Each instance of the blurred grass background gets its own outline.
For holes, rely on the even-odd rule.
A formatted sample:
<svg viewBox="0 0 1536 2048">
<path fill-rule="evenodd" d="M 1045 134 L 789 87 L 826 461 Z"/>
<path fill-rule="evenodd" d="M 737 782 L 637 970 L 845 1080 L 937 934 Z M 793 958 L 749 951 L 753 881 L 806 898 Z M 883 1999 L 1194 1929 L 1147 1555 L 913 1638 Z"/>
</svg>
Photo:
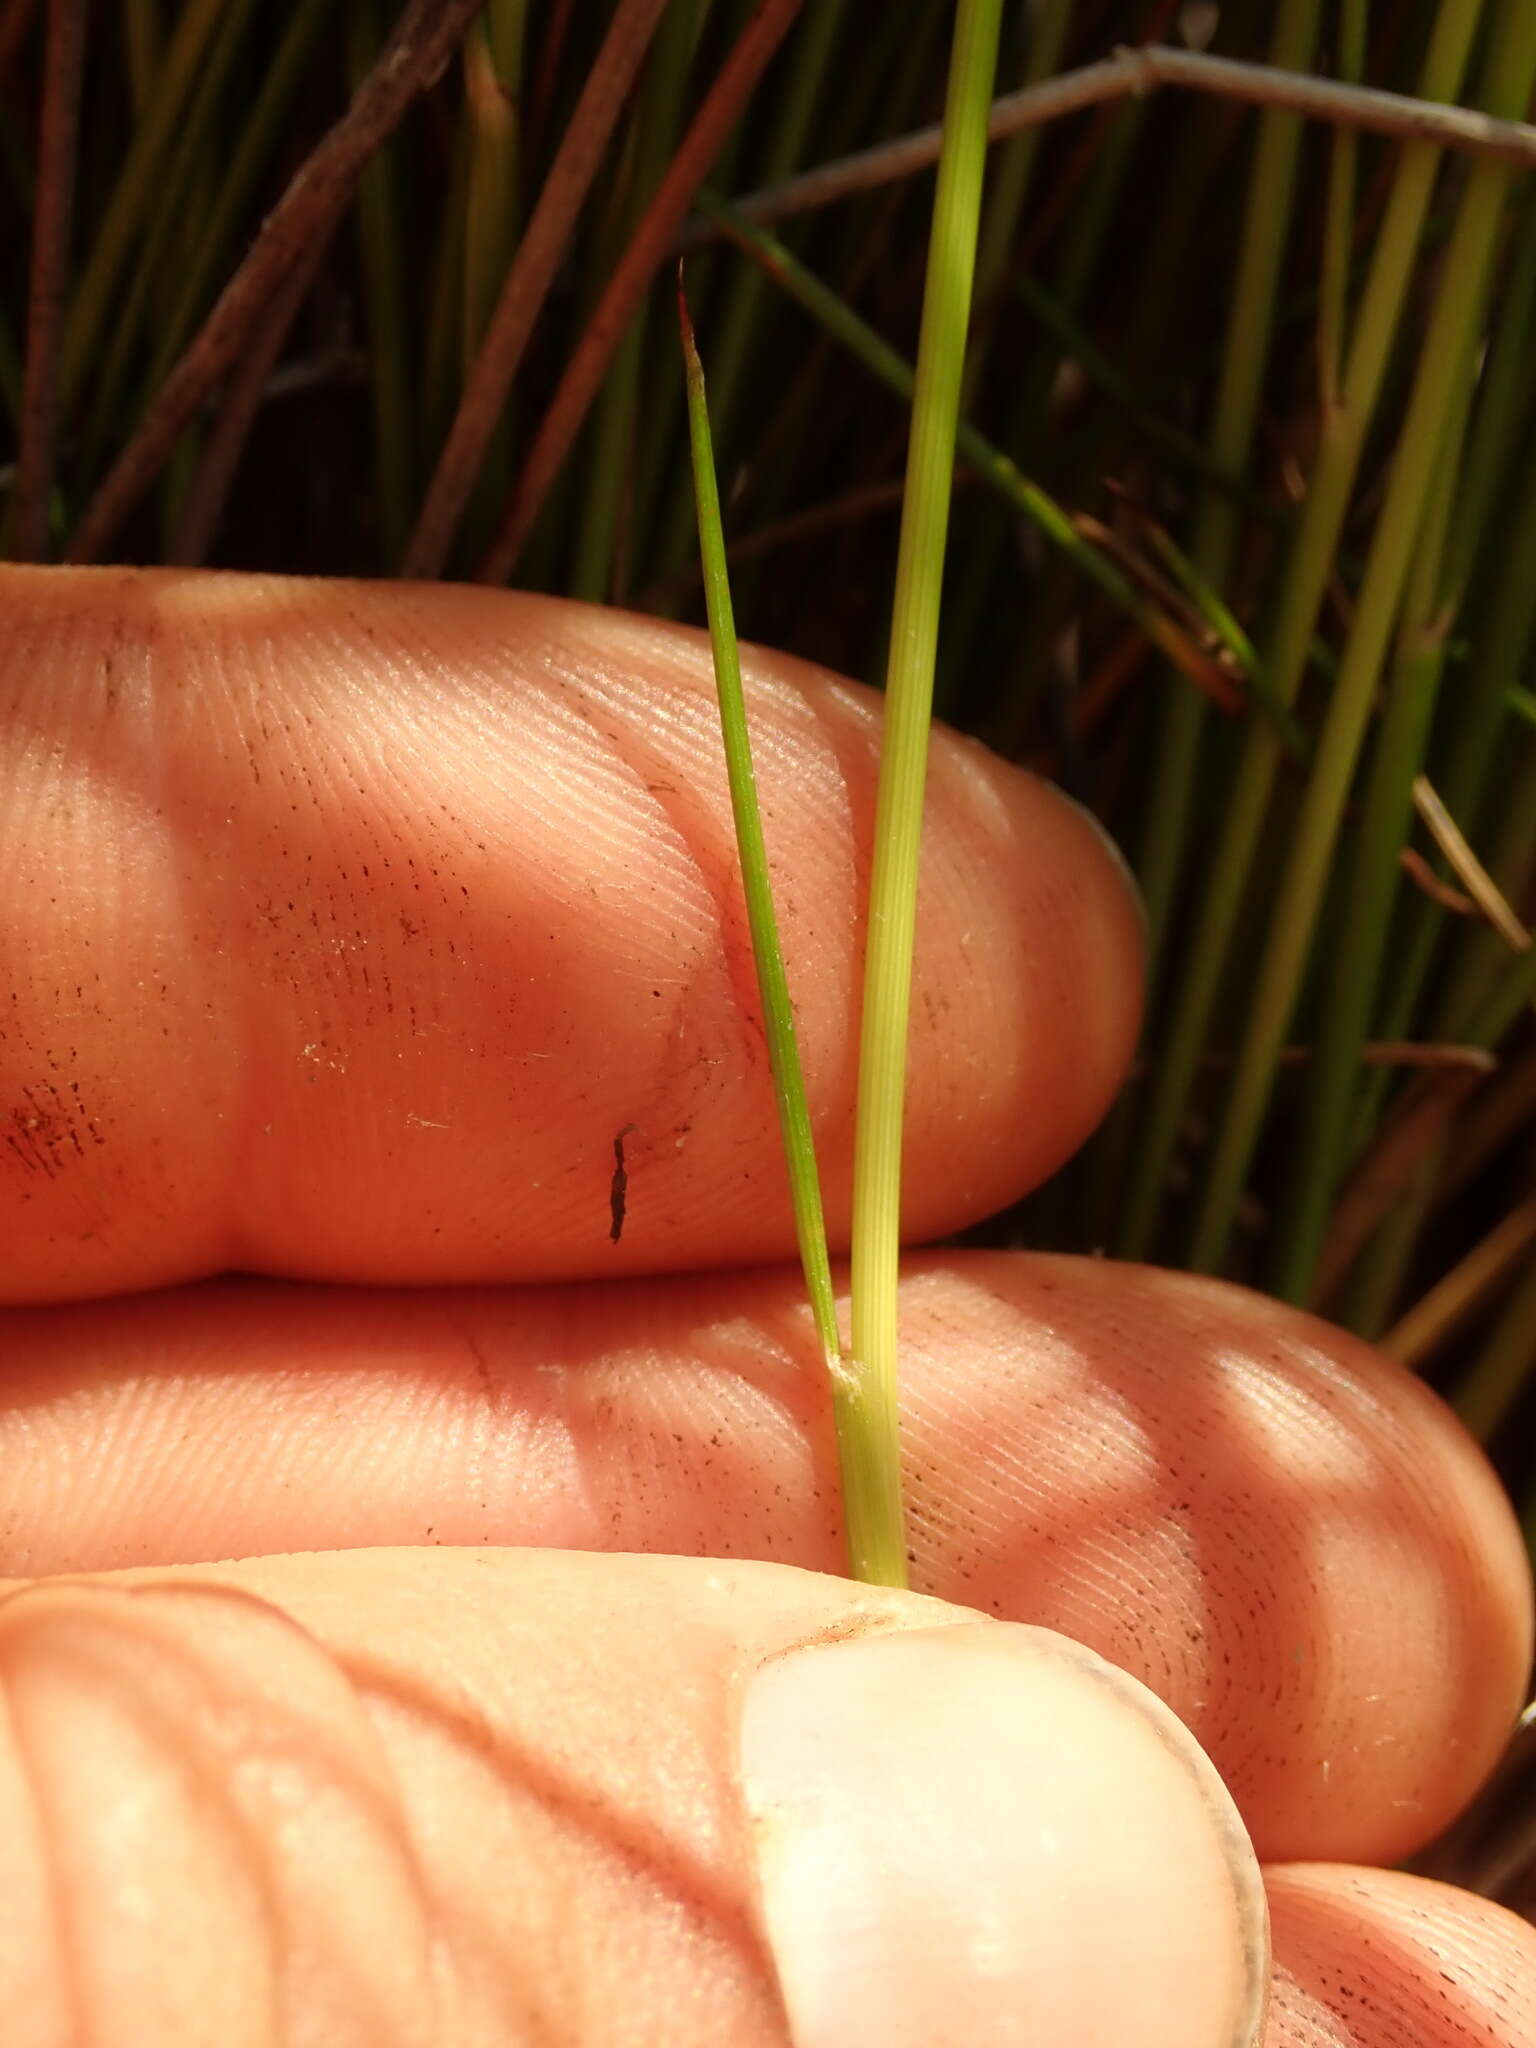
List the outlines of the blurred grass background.
<svg viewBox="0 0 1536 2048">
<path fill-rule="evenodd" d="M 939 657 L 940 714 L 1060 781 L 1103 819 L 1139 873 L 1152 927 L 1151 999 L 1143 1060 L 1102 1132 L 1052 1185 L 982 1233 L 987 1239 L 1152 1258 L 1261 1285 L 1379 1339 L 1444 1391 L 1492 1452 L 1536 1546 L 1536 646 L 1536 160 L 1172 86 L 1110 96 L 997 141 L 989 163 Z M 933 172 L 913 167 L 862 188 L 841 174 L 756 227 L 736 203 L 937 120 L 953 9 L 813 0 L 0 0 L 0 516 L 11 556 L 189 562 L 327 574 L 478 576 L 703 621 L 671 263 L 684 243 L 723 488 L 739 629 L 870 680 L 882 676 Z M 1527 0 L 1010 0 L 999 85 L 1022 89 L 1148 43 L 1526 119 L 1536 76 L 1536 11 Z"/>
</svg>

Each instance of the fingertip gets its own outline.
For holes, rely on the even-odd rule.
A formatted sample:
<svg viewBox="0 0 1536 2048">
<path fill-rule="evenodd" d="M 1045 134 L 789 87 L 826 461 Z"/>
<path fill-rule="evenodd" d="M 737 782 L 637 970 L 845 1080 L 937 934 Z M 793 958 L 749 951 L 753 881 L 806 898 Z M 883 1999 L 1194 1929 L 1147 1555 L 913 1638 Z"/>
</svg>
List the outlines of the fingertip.
<svg viewBox="0 0 1536 2048">
<path fill-rule="evenodd" d="M 1532 1647 L 1530 1566 L 1510 1504 L 1487 1460 L 1443 1403 L 1411 1375 L 1357 1337 L 1241 1288 L 1179 1274 L 1080 1258 L 993 1254 L 911 1262 L 903 1295 L 908 1454 L 924 1514 L 916 1532 L 918 1582 L 993 1611 L 1028 1615 L 1139 1673 L 1187 1720 L 1232 1787 L 1263 1855 L 1397 1861 L 1443 1830 L 1494 1766 L 1520 1708 Z"/>
<path fill-rule="evenodd" d="M 1417 2048 L 1526 2048 L 1536 2036 L 1536 1929 L 1496 1903 L 1412 1874 L 1330 1865 L 1290 1865 L 1267 1871 L 1275 1958 L 1273 1997 L 1263 2048 L 1378 2048 L 1381 2043 L 1411 2043 Z"/>
</svg>

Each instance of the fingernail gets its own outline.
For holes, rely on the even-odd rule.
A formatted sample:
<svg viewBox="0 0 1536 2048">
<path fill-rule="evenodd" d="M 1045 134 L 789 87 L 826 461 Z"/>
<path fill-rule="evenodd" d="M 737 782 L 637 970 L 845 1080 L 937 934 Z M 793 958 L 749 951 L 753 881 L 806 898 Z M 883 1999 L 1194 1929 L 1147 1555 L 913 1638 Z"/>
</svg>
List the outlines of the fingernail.
<svg viewBox="0 0 1536 2048">
<path fill-rule="evenodd" d="M 756 1672 L 744 1703 L 741 1769 L 758 1849 L 763 1910 L 795 2047 L 990 2048 L 990 2044 L 1135 2041 L 1138 2048 L 1244 2048 L 1259 2038 L 1268 1976 L 1267 1919 L 1257 1865 L 1229 1795 L 1191 1736 L 1145 1688 L 1080 1647 L 1041 1629 L 984 1623 L 878 1634 L 795 1650 Z"/>
</svg>

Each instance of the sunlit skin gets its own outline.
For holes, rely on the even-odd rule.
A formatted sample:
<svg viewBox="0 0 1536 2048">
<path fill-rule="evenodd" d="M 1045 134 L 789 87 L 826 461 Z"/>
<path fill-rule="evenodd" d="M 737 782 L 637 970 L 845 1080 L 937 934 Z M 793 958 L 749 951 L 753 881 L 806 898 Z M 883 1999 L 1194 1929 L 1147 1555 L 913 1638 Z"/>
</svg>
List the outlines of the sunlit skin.
<svg viewBox="0 0 1536 2048">
<path fill-rule="evenodd" d="M 1346 1334 L 1228 1286 L 1087 1259 L 914 1250 L 901 1311 L 913 1595 L 846 1584 L 828 1405 L 797 1268 L 702 636 L 550 601 L 463 589 L 7 568 L 0 581 L 0 1572 L 0 2035 L 10 2048 L 197 2043 L 954 2044 L 1130 2042 L 1141 2048 L 1526 2048 L 1536 2037 L 1536 1934 L 1488 1902 L 1385 1870 L 1435 1837 L 1487 1777 L 1518 1710 L 1531 1656 L 1531 1590 L 1518 1532 L 1481 1454 L 1416 1381 Z M 904 1180 L 914 1245 L 991 1214 L 1054 1171 L 1104 1114 L 1135 1051 L 1141 1000 L 1140 919 L 1117 862 L 1074 806 L 964 740 L 939 737 L 930 778 Z M 747 658 L 758 772 L 834 1243 L 846 1247 L 858 967 L 879 723 L 869 694 L 787 657 Z M 821 1890 L 768 1788 L 818 1775 L 862 1848 Z M 1260 1882 L 1228 1795 L 1264 1868 L 1274 1946 L 1268 2017 Z M 1153 1701 L 1059 1637 L 1101 1654 L 1173 1709 L 1215 1769 Z"/>
</svg>

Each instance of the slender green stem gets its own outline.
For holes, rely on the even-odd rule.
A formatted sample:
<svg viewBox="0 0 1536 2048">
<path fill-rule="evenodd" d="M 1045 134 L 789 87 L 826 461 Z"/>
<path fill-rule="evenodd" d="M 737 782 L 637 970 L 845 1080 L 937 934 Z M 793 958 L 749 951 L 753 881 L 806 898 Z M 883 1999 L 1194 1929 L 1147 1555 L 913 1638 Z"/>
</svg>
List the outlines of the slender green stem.
<svg viewBox="0 0 1536 2048">
<path fill-rule="evenodd" d="M 894 119 L 896 109 L 913 110 L 927 90 L 949 36 L 943 9 L 884 8 L 859 11 L 859 62 L 839 71 L 839 89 L 830 96 L 816 140 L 816 154 L 834 160 L 875 124 Z M 759 518 L 772 519 L 799 502 L 803 466 L 799 457 L 815 437 L 814 408 L 827 388 L 812 375 L 799 375 L 784 405 L 773 409 L 770 438 L 753 457 L 752 502 Z M 879 242 L 889 243 L 889 215 L 884 208 L 874 213 L 876 256 L 870 260 L 870 214 L 828 218 L 816 238 L 829 253 L 826 268 L 849 281 L 849 297 L 879 269 Z M 670 466 L 659 410 L 647 436 L 646 501 L 660 506 L 665 500 L 665 474 Z M 729 182 L 718 165 L 710 177 L 717 190 Z M 676 563 L 658 555 L 653 565 L 660 574 Z M 871 673 L 884 673 L 877 663 Z"/>
<path fill-rule="evenodd" d="M 206 310 L 215 270 L 262 170 L 271 159 L 281 137 L 281 125 L 301 87 L 320 33 L 337 6 L 337 0 L 296 0 L 281 39 L 265 68 L 259 89 L 245 114 L 212 202 L 199 210 L 200 230 L 197 246 L 178 279 L 176 294 L 157 335 L 146 388 L 157 390 L 189 339 L 199 314 Z"/>
<path fill-rule="evenodd" d="M 1214 1151 L 1192 1246 L 1191 1264 L 1198 1270 L 1212 1270 L 1222 1258 L 1293 1010 L 1354 768 L 1450 414 L 1476 339 L 1476 325 L 1511 171 L 1504 165 L 1484 161 L 1470 170 L 1352 627 L 1294 835 L 1230 1095 Z M 1509 0 L 1489 57 L 1491 112 L 1523 107 L 1536 75 L 1536 11 L 1523 0 Z"/>
<path fill-rule="evenodd" d="M 622 599 L 624 581 L 616 555 L 626 494 L 632 499 L 635 479 L 635 440 L 639 421 L 650 304 L 648 297 L 637 306 L 594 407 L 576 547 L 568 585 L 572 595 L 593 601 Z M 608 263 L 617 263 L 663 176 L 684 125 L 686 89 L 698 36 L 707 14 L 700 0 L 675 1 L 664 13 L 650 52 L 627 151 L 625 180 L 603 238 Z M 721 415 L 717 396 L 711 400 L 713 439 Z M 692 516 L 685 494 L 677 499 L 683 522 Z M 718 378 L 712 370 L 712 389 L 718 394 Z"/>
<path fill-rule="evenodd" d="M 1435 768 L 1436 789 L 1453 816 L 1470 829 L 1478 818 L 1515 679 L 1523 673 L 1536 616 L 1536 583 L 1526 567 L 1536 556 L 1536 497 L 1522 487 L 1536 453 L 1536 392 L 1528 372 L 1536 328 L 1536 193 L 1527 198 L 1497 305 L 1497 326 L 1477 395 L 1477 409 L 1447 545 L 1445 584 L 1448 602 L 1456 602 L 1476 577 L 1482 586 L 1470 662 L 1458 675 L 1447 749 Z M 1409 1034 L 1448 916 L 1441 906 L 1422 896 L 1411 903 L 1393 947 L 1392 970 L 1380 1009 L 1378 1036 L 1395 1039 Z M 1372 1073 L 1363 1089 L 1355 1141 L 1362 1144 L 1380 1113 L 1390 1076 Z M 1516 493 L 1514 524 L 1490 547 L 1496 508 L 1513 486 Z"/>
<path fill-rule="evenodd" d="M 870 1467 L 883 1454 L 879 1434 L 867 1426 L 862 1395 L 842 1361 L 812 1127 L 779 936 L 754 771 L 726 558 L 704 375 L 680 282 L 679 305 L 700 552 L 733 816 L 781 1136 L 790 1185 L 798 1244 L 813 1317 L 831 1384 L 846 1507 L 850 1564 L 854 1577 L 879 1577 L 872 1567 L 891 1552 L 902 1555 L 899 1480 Z"/>
<path fill-rule="evenodd" d="M 520 202 L 519 179 L 520 91 L 526 0 L 491 0 L 484 15 L 472 27 L 463 44 L 464 112 L 466 170 L 459 335 L 462 377 L 469 377 L 516 247 Z M 511 482 L 509 423 L 503 414 L 488 441 L 466 519 L 467 543 L 479 547 L 492 529 Z"/>
<path fill-rule="evenodd" d="M 1479 381 L 1475 415 L 1454 525 L 1448 539 L 1446 586 L 1458 594 L 1469 588 L 1484 550 L 1497 499 L 1513 476 L 1520 434 L 1528 422 L 1536 421 L 1536 381 L 1531 378 L 1532 347 L 1536 337 L 1536 183 L 1534 179 L 1525 197 L 1505 273 L 1497 292 L 1496 326 L 1491 334 L 1487 364 Z"/>
<path fill-rule="evenodd" d="M 1467 1043 L 1490 1047 L 1499 1043 L 1526 1009 L 1536 1003 L 1536 945 L 1510 958 L 1502 972 L 1487 991 L 1468 1022 L 1465 1037 Z"/>
<path fill-rule="evenodd" d="M 466 371 L 474 357 L 508 265 L 515 239 L 518 203 L 518 126 L 517 117 L 522 5 L 502 8 L 504 57 L 493 55 L 489 22 L 484 17 L 473 25 L 463 45 L 464 101 L 469 153 L 463 280 L 464 302 L 460 336 Z"/>
<path fill-rule="evenodd" d="M 462 358 L 462 328 L 465 227 L 470 150 L 464 124 L 456 126 L 452 158 L 444 184 L 433 261 L 433 278 L 428 306 L 423 370 L 424 398 L 419 410 L 422 454 L 429 464 L 440 443 L 458 395 Z"/>
<path fill-rule="evenodd" d="M 1441 152 L 1432 144 L 1408 144 L 1402 151 L 1379 233 L 1346 365 L 1342 404 L 1323 421 L 1323 434 L 1301 519 L 1286 557 L 1274 618 L 1261 649 L 1269 684 L 1282 703 L 1294 703 L 1312 647 L 1317 618 L 1397 328 Z M 1249 733 L 1206 868 L 1207 878 L 1191 948 L 1182 966 L 1167 1034 L 1160 1051 L 1119 1249 L 1136 1256 L 1155 1222 L 1176 1137 L 1200 1060 L 1255 858 L 1281 756 L 1275 737 L 1266 726 L 1255 725 Z M 1420 82 L 1425 97 L 1451 101 L 1458 94 L 1482 0 L 1442 0 Z"/>
<path fill-rule="evenodd" d="M 387 144 L 366 168 L 358 184 L 357 223 L 367 304 L 370 379 L 374 426 L 373 447 L 379 533 L 386 560 L 397 561 L 409 531 L 415 497 L 415 467 L 411 428 L 411 374 L 407 338 L 405 283 L 402 262 L 406 244 L 394 148 Z M 352 0 L 348 20 L 349 65 L 354 88 L 372 63 L 384 38 L 378 0 Z"/>
<path fill-rule="evenodd" d="M 221 26 L 225 0 L 188 0 L 156 77 L 152 99 L 111 187 L 111 198 L 97 232 L 71 304 L 60 369 L 60 400 L 65 412 L 71 410 L 88 374 L 96 365 L 100 337 L 166 155 L 173 146 L 210 43 Z"/>
<path fill-rule="evenodd" d="M 131 104 L 136 118 L 142 118 L 143 111 L 151 96 L 161 56 L 163 31 L 158 0 L 124 0 L 124 39 Z"/>
<path fill-rule="evenodd" d="M 1332 135 L 1328 186 L 1324 217 L 1324 239 L 1318 315 L 1319 367 L 1322 405 L 1328 411 L 1338 403 L 1347 315 L 1348 282 L 1355 229 L 1355 206 L 1358 135 L 1348 124 L 1339 124 Z M 1337 37 L 1337 72 L 1342 81 L 1356 85 L 1363 82 L 1367 50 L 1367 0 L 1342 0 Z"/>
<path fill-rule="evenodd" d="M 944 120 L 944 138 L 929 246 L 893 613 L 870 896 L 859 1068 L 852 1249 L 852 1364 L 863 1400 L 894 1447 L 896 1437 L 897 1309 L 902 1131 L 919 847 L 942 578 L 986 143 L 986 123 L 999 38 L 1000 0 L 959 0 Z M 900 1550 L 878 1560 L 890 1583 L 904 1583 L 906 1562 Z"/>
<path fill-rule="evenodd" d="M 1445 1149 L 1443 1139 L 1436 1140 L 1419 1160 L 1407 1184 L 1358 1259 L 1336 1314 L 1348 1327 L 1374 1339 L 1384 1331 L 1401 1296 L 1404 1275 L 1416 1241 L 1431 1208 Z"/>
<path fill-rule="evenodd" d="M 201 222 L 203 192 L 209 182 L 207 162 L 228 80 L 244 47 L 254 0 L 227 0 L 180 112 L 164 163 L 157 169 L 153 206 L 148 208 L 132 274 L 113 307 L 110 338 L 104 337 L 92 367 L 90 401 L 83 435 L 86 470 L 98 471 L 109 443 L 132 365 L 141 360 L 179 290 L 189 235 Z"/>
<path fill-rule="evenodd" d="M 1242 474 L 1249 460 L 1273 326 L 1277 281 L 1290 219 L 1302 125 L 1296 116 L 1271 109 L 1261 117 L 1208 452 L 1212 467 L 1226 474 Z M 1196 819 L 1194 788 L 1207 712 L 1206 699 L 1186 681 L 1175 681 L 1166 699 L 1150 803 L 1137 872 L 1146 907 L 1154 956 L 1162 941 Z M 1238 533 L 1237 509 L 1228 494 L 1208 490 L 1202 498 L 1190 557 L 1209 585 L 1226 581 Z M 1272 63 L 1290 70 L 1303 70 L 1315 46 L 1320 0 L 1288 0 L 1278 18 L 1270 54 Z M 1127 1225 L 1130 1255 L 1140 1255 L 1151 1229 L 1155 1191 L 1142 1190 L 1141 1214 Z"/>
<path fill-rule="evenodd" d="M 1085 538 L 1065 509 L 969 423 L 957 424 L 955 448 L 993 490 L 1001 496 L 1126 613 L 1180 668 L 1200 673 L 1207 665 L 1186 634 L 1139 590 L 1104 553 Z M 918 383 L 912 366 L 768 232 L 746 224 L 728 203 L 701 191 L 696 201 L 699 211 L 716 220 L 770 275 L 884 384 L 902 398 L 912 400 Z"/>
<path fill-rule="evenodd" d="M 1443 557 L 1457 489 L 1470 390 L 1467 376 L 1436 459 L 1431 505 L 1417 547 L 1404 603 L 1398 646 L 1356 838 L 1343 920 L 1332 950 L 1317 1047 L 1308 1069 L 1300 1136 L 1292 1151 L 1287 1197 L 1280 1204 L 1278 1241 L 1270 1285 L 1283 1299 L 1307 1300 L 1347 1142 L 1350 1118 L 1401 869 L 1399 856 L 1412 828 L 1414 778 L 1422 768 L 1453 609 L 1441 603 Z"/>
<path fill-rule="evenodd" d="M 819 0 L 803 14 L 786 55 L 794 61 L 768 127 L 765 154 L 753 167 L 752 183 L 770 186 L 788 175 L 801 163 L 811 124 L 821 99 L 834 48 L 847 20 L 846 0 Z M 745 374 L 762 331 L 766 278 L 756 267 L 734 266 L 730 292 L 718 323 L 718 341 L 711 349 L 712 425 L 729 462 Z M 655 555 L 663 563 L 678 560 L 684 549 L 675 525 L 686 521 L 688 508 L 681 497 L 674 495 L 668 528 Z"/>
<path fill-rule="evenodd" d="M 1035 161 L 1045 134 L 1041 127 L 1025 128 L 997 147 L 988 171 L 986 200 L 978 241 L 975 294 L 981 306 L 1002 283 L 1014 258 Z M 1072 0 L 1042 0 L 1030 13 L 1026 54 L 1017 82 L 1022 87 L 1038 83 L 1058 70 L 1070 23 Z M 972 358 L 963 390 L 971 396 L 982 365 L 981 358 Z"/>
</svg>

